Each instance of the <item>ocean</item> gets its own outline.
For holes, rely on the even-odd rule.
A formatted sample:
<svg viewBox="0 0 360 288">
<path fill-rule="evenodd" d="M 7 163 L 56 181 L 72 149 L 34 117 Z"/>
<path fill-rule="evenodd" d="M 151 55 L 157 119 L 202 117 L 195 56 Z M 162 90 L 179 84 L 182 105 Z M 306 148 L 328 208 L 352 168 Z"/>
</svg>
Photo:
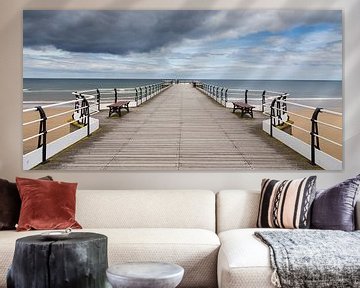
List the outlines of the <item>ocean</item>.
<svg viewBox="0 0 360 288">
<path fill-rule="evenodd" d="M 304 80 L 232 80 L 196 79 L 196 80 L 223 87 L 229 88 L 262 90 L 289 93 L 288 99 L 307 105 L 331 109 L 342 111 L 342 81 Z M 54 79 L 24 78 L 23 83 L 23 102 L 49 102 L 73 100 L 72 92 L 100 88 L 128 88 L 152 84 L 161 82 L 164 79 Z M 191 80 L 181 80 L 184 81 L 193 81 Z"/>
</svg>

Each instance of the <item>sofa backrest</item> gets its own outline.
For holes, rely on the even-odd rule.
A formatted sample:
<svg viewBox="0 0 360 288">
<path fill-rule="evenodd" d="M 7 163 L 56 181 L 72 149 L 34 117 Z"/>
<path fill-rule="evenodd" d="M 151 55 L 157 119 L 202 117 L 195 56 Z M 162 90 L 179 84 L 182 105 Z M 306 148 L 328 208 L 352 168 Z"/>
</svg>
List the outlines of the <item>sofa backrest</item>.
<svg viewBox="0 0 360 288">
<path fill-rule="evenodd" d="M 207 190 L 78 190 L 76 196 L 76 220 L 85 228 L 197 228 L 215 231 L 215 193 Z"/>
<path fill-rule="evenodd" d="M 233 229 L 246 228 L 255 228 L 256 226 L 258 212 L 260 199 L 260 191 L 232 190 L 224 190 L 217 193 L 216 197 L 217 217 L 217 233 Z M 356 229 L 360 231 L 360 200 L 358 198 L 355 209 L 355 219 Z"/>
<path fill-rule="evenodd" d="M 256 227 L 256 223 L 259 204 L 260 198 L 260 192 L 256 191 L 238 190 L 224 190 L 217 193 L 216 197 L 217 215 L 217 233 L 228 230 L 242 228 L 252 228 Z"/>
</svg>

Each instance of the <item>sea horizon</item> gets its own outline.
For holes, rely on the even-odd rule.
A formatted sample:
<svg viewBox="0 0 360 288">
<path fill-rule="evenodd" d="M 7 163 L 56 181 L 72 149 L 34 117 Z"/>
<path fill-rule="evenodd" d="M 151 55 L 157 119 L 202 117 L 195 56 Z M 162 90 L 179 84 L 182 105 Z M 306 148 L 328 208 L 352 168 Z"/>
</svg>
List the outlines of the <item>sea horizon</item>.
<svg viewBox="0 0 360 288">
<path fill-rule="evenodd" d="M 185 78 L 175 78 L 180 81 L 199 81 L 214 85 L 231 89 L 240 89 L 257 90 L 274 91 L 289 94 L 289 99 L 295 99 L 311 106 L 317 106 L 321 105 L 326 108 L 336 108 L 336 110 L 342 110 L 342 80 L 260 80 L 238 79 L 207 79 Z M 50 102 L 67 101 L 75 99 L 71 92 L 95 89 L 114 88 L 130 88 L 157 83 L 166 80 L 171 80 L 174 78 L 153 78 L 149 79 L 123 78 L 120 79 L 116 78 L 23 78 L 23 102 L 42 102 L 46 103 Z M 250 98 L 255 96 L 249 95 Z"/>
</svg>

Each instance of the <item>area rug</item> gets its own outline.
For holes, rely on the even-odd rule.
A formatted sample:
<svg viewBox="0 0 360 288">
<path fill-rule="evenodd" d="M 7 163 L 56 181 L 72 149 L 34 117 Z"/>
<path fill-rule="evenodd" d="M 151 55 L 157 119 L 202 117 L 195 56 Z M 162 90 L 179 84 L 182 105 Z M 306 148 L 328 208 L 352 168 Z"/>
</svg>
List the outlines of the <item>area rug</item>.
<svg viewBox="0 0 360 288">
<path fill-rule="evenodd" d="M 328 230 L 303 230 L 271 231 L 255 232 L 255 236 L 261 240 L 270 247 L 271 265 L 274 271 L 271 279 L 274 286 L 286 288 L 314 287 L 318 288 L 327 287 L 360 287 L 360 231 L 349 232 Z"/>
</svg>

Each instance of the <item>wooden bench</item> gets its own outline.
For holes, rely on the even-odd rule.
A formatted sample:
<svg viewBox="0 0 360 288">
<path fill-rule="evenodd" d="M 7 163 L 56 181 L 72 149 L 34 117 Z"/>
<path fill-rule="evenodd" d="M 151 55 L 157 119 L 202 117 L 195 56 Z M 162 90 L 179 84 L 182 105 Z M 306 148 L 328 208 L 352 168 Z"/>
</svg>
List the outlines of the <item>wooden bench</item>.
<svg viewBox="0 0 360 288">
<path fill-rule="evenodd" d="M 126 100 L 122 100 L 111 104 L 106 107 L 109 107 L 109 118 L 113 113 L 117 113 L 121 118 L 121 109 L 123 109 L 127 110 L 128 113 L 129 111 L 129 105 L 130 101 Z"/>
<path fill-rule="evenodd" d="M 233 107 L 233 112 L 234 114 L 235 110 L 240 109 L 241 111 L 241 117 L 243 117 L 246 113 L 250 115 L 253 119 L 253 108 L 255 108 L 255 107 L 248 104 L 244 102 L 239 101 L 236 101 L 232 102 L 234 106 Z"/>
</svg>

